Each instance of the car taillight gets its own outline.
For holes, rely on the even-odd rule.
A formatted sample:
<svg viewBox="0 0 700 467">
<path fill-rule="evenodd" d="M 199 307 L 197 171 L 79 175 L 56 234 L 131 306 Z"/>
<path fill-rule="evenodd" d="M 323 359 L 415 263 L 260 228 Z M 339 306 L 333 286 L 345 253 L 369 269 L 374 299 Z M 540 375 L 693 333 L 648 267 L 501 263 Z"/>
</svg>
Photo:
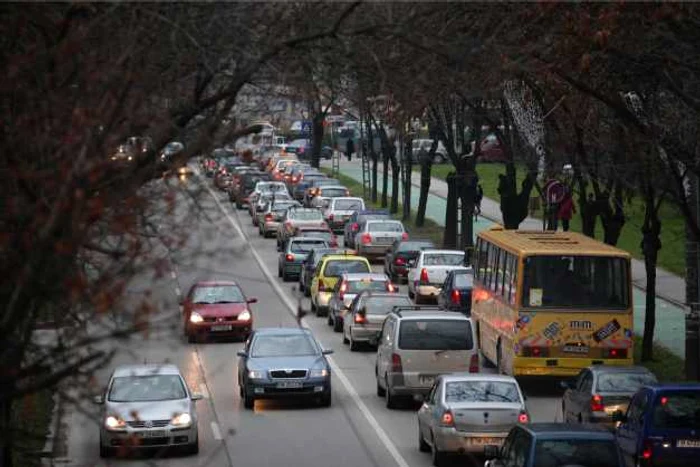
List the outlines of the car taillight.
<svg viewBox="0 0 700 467">
<path fill-rule="evenodd" d="M 402 232 L 402 240 L 404 241 L 408 240 L 409 236 L 408 237 L 408 233 L 404 232 L 403 234 Z"/>
<path fill-rule="evenodd" d="M 319 280 L 319 286 L 318 291 L 321 292 L 325 292 L 326 289 L 325 286 L 324 282 L 321 280 Z"/>
<path fill-rule="evenodd" d="M 294 255 L 290 254 L 287 254 L 285 257 L 286 261 L 290 262 L 294 261 Z"/>
<path fill-rule="evenodd" d="M 350 191 L 348 190 L 345 191 L 345 196 L 350 196 Z"/>
<path fill-rule="evenodd" d="M 354 322 L 358 324 L 364 324 L 366 321 L 365 317 L 358 313 L 357 312 L 354 316 Z"/>
<path fill-rule="evenodd" d="M 442 414 L 440 422 L 441 426 L 452 427 L 454 426 L 454 418 L 452 412 L 448 410 Z"/>
<path fill-rule="evenodd" d="M 265 220 L 267 221 L 271 221 L 273 219 L 273 215 L 271 214 L 266 214 L 265 216 Z"/>
<path fill-rule="evenodd" d="M 646 460 L 650 460 L 651 459 L 653 454 L 652 445 L 651 441 L 647 439 L 646 438 L 643 442 L 642 451 L 642 458 Z"/>
<path fill-rule="evenodd" d="M 328 220 L 332 222 L 334 219 L 334 214 L 330 214 L 328 217 Z"/>
<path fill-rule="evenodd" d="M 344 296 L 347 291 L 347 283 L 345 282 L 343 282 L 340 287 L 339 292 L 339 297 L 342 301 L 344 298 Z"/>
<path fill-rule="evenodd" d="M 396 288 L 391 282 L 387 282 L 386 285 L 387 291 L 391 293 L 396 292 Z"/>
<path fill-rule="evenodd" d="M 627 349 L 613 348 L 608 348 L 610 349 L 605 349 L 603 352 L 603 358 L 618 359 L 627 358 Z"/>
<path fill-rule="evenodd" d="M 528 413 L 523 411 L 519 414 L 518 418 L 518 422 L 523 424 L 525 423 L 529 423 L 529 415 L 527 414 Z"/>
<path fill-rule="evenodd" d="M 478 353 L 473 353 L 470 359 L 469 373 L 478 373 L 479 371 L 479 358 Z"/>
<path fill-rule="evenodd" d="M 359 224 L 357 223 L 353 223 L 351 226 L 351 231 L 356 232 L 357 232 L 359 228 Z"/>
<path fill-rule="evenodd" d="M 604 412 L 605 408 L 602 397 L 599 395 L 593 395 L 591 398 L 590 404 L 590 408 L 592 412 Z"/>
<path fill-rule="evenodd" d="M 372 240 L 371 235 L 368 233 L 364 233 L 361 238 L 361 242 L 364 244 L 370 244 Z"/>
<path fill-rule="evenodd" d="M 451 296 L 451 300 L 452 304 L 459 305 L 461 304 L 461 295 L 459 291 L 460 290 L 454 290 L 452 291 Z"/>
<path fill-rule="evenodd" d="M 421 283 L 429 283 L 429 279 L 427 269 L 423 268 L 422 267 L 420 275 L 420 279 L 419 279 Z"/>
<path fill-rule="evenodd" d="M 391 357 L 391 371 L 397 373 L 402 373 L 402 363 L 400 355 L 393 353 Z"/>
<path fill-rule="evenodd" d="M 532 347 L 526 346 L 522 348 L 523 356 L 528 357 L 532 357 L 536 358 L 547 357 L 549 356 L 549 347 Z"/>
<path fill-rule="evenodd" d="M 401 257 L 396 257 L 394 261 L 395 265 L 402 266 L 406 264 L 406 260 L 405 259 Z"/>
</svg>

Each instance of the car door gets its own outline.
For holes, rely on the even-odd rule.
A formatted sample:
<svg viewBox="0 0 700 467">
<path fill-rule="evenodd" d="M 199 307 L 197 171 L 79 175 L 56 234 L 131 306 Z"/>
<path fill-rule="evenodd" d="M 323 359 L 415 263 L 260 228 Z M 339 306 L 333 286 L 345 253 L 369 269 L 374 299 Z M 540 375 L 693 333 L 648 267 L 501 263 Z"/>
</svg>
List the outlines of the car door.
<svg viewBox="0 0 700 467">
<path fill-rule="evenodd" d="M 520 429 L 517 429 L 511 445 L 503 460 L 502 467 L 529 467 L 528 465 L 532 444 L 532 440 L 530 434 L 524 430 Z M 535 459 L 534 466 L 537 465 L 536 460 Z"/>
<path fill-rule="evenodd" d="M 389 317 L 384 323 L 377 350 L 377 378 L 383 382 L 388 368 L 388 361 L 390 358 L 392 352 L 393 340 L 393 335 L 395 327 L 395 318 Z"/>
<path fill-rule="evenodd" d="M 434 409 L 436 405 L 437 397 L 442 380 L 442 378 L 437 378 L 421 406 L 418 412 L 419 425 L 422 437 L 425 440 L 430 440 L 432 429 L 434 422 Z"/>
<path fill-rule="evenodd" d="M 318 265 L 314 271 L 311 281 L 311 285 L 310 288 L 311 292 L 311 296 L 314 297 L 318 291 L 318 286 L 320 275 L 320 273 L 324 266 L 325 262 L 326 261 L 321 261 Z"/>
<path fill-rule="evenodd" d="M 338 300 L 340 288 L 343 281 L 342 276 L 336 283 L 333 289 L 329 303 L 329 309 L 332 313 L 334 309 L 336 312 L 342 309 L 339 305 Z"/>
<path fill-rule="evenodd" d="M 588 369 L 585 369 L 580 371 L 576 379 L 573 387 L 571 387 L 565 391 L 562 397 L 562 414 L 563 422 L 566 423 L 576 418 L 571 414 L 579 414 L 578 409 L 575 405 L 575 395 L 580 389 Z"/>
<path fill-rule="evenodd" d="M 618 443 L 625 459 L 626 464 L 630 466 L 634 465 L 640 436 L 643 432 L 644 428 L 644 416 L 648 401 L 649 396 L 647 391 L 641 389 L 633 398 L 628 408 L 627 413 L 626 420 L 619 425 L 616 431 L 617 435 Z"/>
<path fill-rule="evenodd" d="M 446 277 L 439 295 L 438 296 L 437 301 L 438 305 L 446 309 L 450 309 L 451 302 L 449 298 L 453 281 L 453 271 L 449 271 Z"/>
</svg>

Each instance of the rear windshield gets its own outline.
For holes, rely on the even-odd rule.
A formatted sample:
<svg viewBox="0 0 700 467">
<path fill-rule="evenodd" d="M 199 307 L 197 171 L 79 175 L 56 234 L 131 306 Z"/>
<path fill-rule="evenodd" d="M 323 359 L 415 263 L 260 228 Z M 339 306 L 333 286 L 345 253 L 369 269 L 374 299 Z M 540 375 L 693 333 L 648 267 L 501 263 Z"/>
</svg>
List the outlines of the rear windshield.
<svg viewBox="0 0 700 467">
<path fill-rule="evenodd" d="M 283 184 L 272 183 L 266 182 L 262 182 L 264 183 L 260 183 L 258 187 L 259 191 L 264 192 L 277 192 L 286 190 L 286 186 Z"/>
<path fill-rule="evenodd" d="M 473 278 L 472 274 L 466 273 L 454 274 L 454 288 L 473 288 Z"/>
<path fill-rule="evenodd" d="M 326 264 L 323 275 L 327 277 L 336 277 L 340 276 L 344 273 L 369 273 L 370 269 L 365 261 L 357 260 L 329 260 Z"/>
<path fill-rule="evenodd" d="M 681 392 L 673 392 L 665 393 L 656 400 L 654 408 L 652 425 L 657 428 L 692 429 L 700 429 L 700 391 L 685 391 Z"/>
<path fill-rule="evenodd" d="M 447 403 L 456 402 L 495 402 L 516 403 L 521 402 L 519 393 L 516 385 L 510 382 L 498 381 L 460 381 L 447 383 L 445 389 L 445 400 Z"/>
<path fill-rule="evenodd" d="M 413 304 L 407 296 L 398 295 L 393 297 L 382 296 L 378 297 L 372 297 L 365 299 L 362 306 L 366 308 L 368 314 L 381 315 L 386 315 L 396 306 L 409 306 Z"/>
<path fill-rule="evenodd" d="M 347 288 L 347 293 L 352 294 L 358 294 L 365 290 L 376 291 L 387 291 L 387 280 L 376 280 L 366 279 L 364 280 L 357 280 L 349 281 Z"/>
<path fill-rule="evenodd" d="M 452 253 L 432 253 L 430 254 L 425 254 L 423 257 L 423 266 L 460 266 L 464 264 L 464 254 Z"/>
<path fill-rule="evenodd" d="M 373 222 L 368 224 L 368 232 L 403 232 L 404 230 L 402 224 L 398 222 Z"/>
<path fill-rule="evenodd" d="M 469 350 L 473 349 L 471 322 L 464 320 L 427 320 L 406 320 L 401 323 L 399 334 L 399 348 L 407 350 Z"/>
<path fill-rule="evenodd" d="M 599 392 L 610 392 L 633 393 L 637 391 L 641 386 L 657 383 L 656 379 L 652 374 L 648 373 L 618 372 L 619 373 L 601 373 L 598 377 L 596 390 Z"/>
<path fill-rule="evenodd" d="M 617 446 L 614 440 L 562 439 L 555 440 L 541 440 L 536 442 L 534 466 L 543 467 L 558 467 L 565 466 L 588 467 L 619 467 L 620 463 Z"/>
<path fill-rule="evenodd" d="M 292 253 L 307 254 L 315 248 L 325 247 L 329 246 L 325 240 L 305 240 L 303 241 L 295 241 L 291 243 L 290 250 Z"/>
<path fill-rule="evenodd" d="M 314 182 L 316 186 L 337 185 L 338 184 L 338 180 L 332 179 L 320 179 Z"/>
<path fill-rule="evenodd" d="M 297 236 L 302 237 L 313 237 L 323 239 L 329 242 L 332 240 L 333 234 L 328 231 L 323 231 L 301 230 L 303 231 L 298 231 Z"/>
<path fill-rule="evenodd" d="M 340 200 L 336 200 L 334 205 L 334 209 L 339 210 L 360 210 L 364 208 L 362 200 L 346 200 L 342 199 Z"/>
<path fill-rule="evenodd" d="M 322 191 L 322 196 L 327 197 L 339 197 L 346 196 L 346 190 L 342 188 L 324 188 Z"/>
<path fill-rule="evenodd" d="M 298 209 L 289 212 L 289 218 L 291 219 L 309 221 L 320 220 L 324 219 L 321 211 L 314 209 Z"/>
<path fill-rule="evenodd" d="M 434 248 L 434 244 L 431 242 L 402 242 L 399 246 L 397 251 L 404 252 L 416 252 L 428 248 Z"/>
</svg>

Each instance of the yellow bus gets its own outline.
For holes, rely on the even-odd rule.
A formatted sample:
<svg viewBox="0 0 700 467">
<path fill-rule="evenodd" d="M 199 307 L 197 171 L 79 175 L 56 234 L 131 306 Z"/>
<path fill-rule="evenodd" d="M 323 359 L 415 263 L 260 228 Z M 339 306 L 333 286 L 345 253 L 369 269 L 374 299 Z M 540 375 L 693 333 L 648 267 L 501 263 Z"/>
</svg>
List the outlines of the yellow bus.
<svg viewBox="0 0 700 467">
<path fill-rule="evenodd" d="M 509 230 L 496 227 L 479 233 L 475 248 L 474 269 L 475 279 L 472 294 L 472 316 L 483 355 L 498 368 L 498 372 L 515 376 L 539 375 L 574 376 L 584 367 L 597 364 L 626 366 L 633 364 L 633 311 L 630 254 L 577 233 L 565 232 Z"/>
</svg>

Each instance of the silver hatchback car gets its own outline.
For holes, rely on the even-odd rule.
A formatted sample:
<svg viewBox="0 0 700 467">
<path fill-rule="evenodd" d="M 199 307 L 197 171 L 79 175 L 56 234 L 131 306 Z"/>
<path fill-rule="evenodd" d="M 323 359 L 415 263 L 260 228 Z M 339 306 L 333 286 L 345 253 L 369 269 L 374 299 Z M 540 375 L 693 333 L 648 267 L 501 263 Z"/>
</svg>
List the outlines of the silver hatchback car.
<svg viewBox="0 0 700 467">
<path fill-rule="evenodd" d="M 359 255 L 369 257 L 383 257 L 391 248 L 394 242 L 398 240 L 406 241 L 409 237 L 402 223 L 397 220 L 384 219 L 380 220 L 368 220 L 361 225 L 358 232 L 355 236 L 354 245 Z"/>
<path fill-rule="evenodd" d="M 196 454 L 199 450 L 199 442 L 195 402 L 203 397 L 190 392 L 178 368 L 170 364 L 144 364 L 118 366 L 112 374 L 104 394 L 96 397 L 93 401 L 102 407 L 100 419 L 100 457 L 108 457 L 122 450 L 137 448 L 158 448 L 181 447 L 191 454 Z"/>
</svg>

